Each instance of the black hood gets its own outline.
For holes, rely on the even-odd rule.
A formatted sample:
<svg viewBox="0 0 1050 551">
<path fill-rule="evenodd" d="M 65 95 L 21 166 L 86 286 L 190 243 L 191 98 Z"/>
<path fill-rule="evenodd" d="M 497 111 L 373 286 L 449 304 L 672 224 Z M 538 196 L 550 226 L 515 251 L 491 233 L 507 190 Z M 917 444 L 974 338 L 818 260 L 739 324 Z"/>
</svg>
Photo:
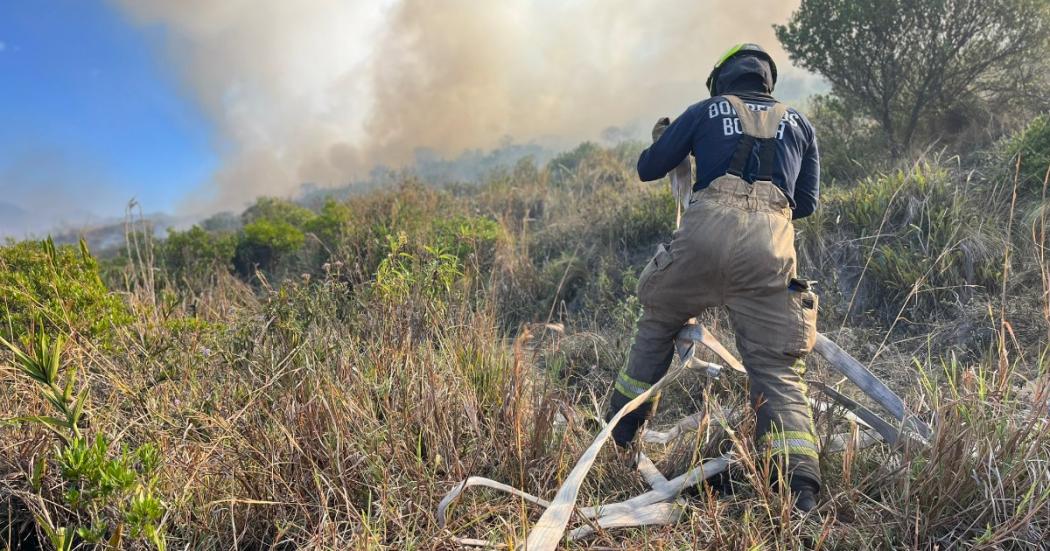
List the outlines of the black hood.
<svg viewBox="0 0 1050 551">
<path fill-rule="evenodd" d="M 719 72 L 715 89 L 721 94 L 736 92 L 750 92 L 764 94 L 769 94 L 773 91 L 774 83 L 771 69 L 769 63 L 765 60 L 753 55 L 739 55 L 728 60 Z"/>
</svg>

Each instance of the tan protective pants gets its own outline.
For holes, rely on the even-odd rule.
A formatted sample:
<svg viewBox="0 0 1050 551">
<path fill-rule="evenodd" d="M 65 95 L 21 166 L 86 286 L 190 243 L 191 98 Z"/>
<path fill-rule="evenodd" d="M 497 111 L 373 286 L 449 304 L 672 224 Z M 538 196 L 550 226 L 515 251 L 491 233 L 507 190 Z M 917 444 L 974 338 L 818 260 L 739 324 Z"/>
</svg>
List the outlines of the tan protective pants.
<svg viewBox="0 0 1050 551">
<path fill-rule="evenodd" d="M 727 306 L 736 336 L 736 342 L 750 380 L 750 396 L 757 409 L 757 436 L 760 446 L 781 457 L 791 474 L 819 484 L 818 447 L 803 380 L 804 358 L 814 345 L 816 333 L 817 298 L 804 282 L 796 281 L 796 259 L 791 211 L 787 199 L 775 185 L 767 181 L 748 182 L 728 173 L 692 195 L 689 207 L 668 248 L 662 245 L 641 274 L 637 292 L 644 309 L 638 324 L 628 366 L 617 378 L 610 409 L 614 412 L 665 375 L 674 354 L 673 338 L 686 322 L 710 307 Z M 613 435 L 622 444 L 630 440 L 651 409 L 650 403 L 623 419 Z M 741 117 L 746 132 L 752 126 Z"/>
</svg>

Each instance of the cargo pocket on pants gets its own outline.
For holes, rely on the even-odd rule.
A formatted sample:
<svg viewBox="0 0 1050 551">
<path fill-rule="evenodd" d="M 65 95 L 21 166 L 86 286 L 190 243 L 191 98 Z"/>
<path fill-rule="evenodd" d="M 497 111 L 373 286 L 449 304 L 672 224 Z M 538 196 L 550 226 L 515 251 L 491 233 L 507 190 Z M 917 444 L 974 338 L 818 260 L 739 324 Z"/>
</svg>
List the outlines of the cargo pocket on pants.
<svg viewBox="0 0 1050 551">
<path fill-rule="evenodd" d="M 649 302 L 649 291 L 655 275 L 666 270 L 670 266 L 673 261 L 673 257 L 665 244 L 659 244 L 656 252 L 644 269 L 639 277 L 636 293 L 640 302 L 644 305 Z"/>
<path fill-rule="evenodd" d="M 801 357 L 811 352 L 815 344 L 817 331 L 816 326 L 819 303 L 819 298 L 810 288 L 808 282 L 792 278 L 789 287 L 789 294 L 791 298 L 791 306 L 798 318 L 798 338 L 791 346 L 789 353 L 794 356 Z"/>
</svg>

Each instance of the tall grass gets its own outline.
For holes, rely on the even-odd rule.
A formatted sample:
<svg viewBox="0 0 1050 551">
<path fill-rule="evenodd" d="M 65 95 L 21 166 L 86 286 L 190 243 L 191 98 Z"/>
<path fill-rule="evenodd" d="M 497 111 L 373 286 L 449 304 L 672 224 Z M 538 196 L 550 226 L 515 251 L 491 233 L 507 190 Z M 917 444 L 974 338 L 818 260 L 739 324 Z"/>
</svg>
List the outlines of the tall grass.
<svg viewBox="0 0 1050 551">
<path fill-rule="evenodd" d="M 437 503 L 452 484 L 473 474 L 494 478 L 549 498 L 595 432 L 605 389 L 625 359 L 639 306 L 632 294 L 638 270 L 673 223 L 673 201 L 661 186 L 643 186 L 629 172 L 630 151 L 583 147 L 539 168 L 525 162 L 477 187 L 427 188 L 409 180 L 401 188 L 351 199 L 339 215 L 349 220 L 320 256 L 315 247 L 287 253 L 278 266 L 237 277 L 225 262 L 188 263 L 213 269 L 184 287 L 167 270 L 164 259 L 149 262 L 150 241 L 137 240 L 117 283 L 133 321 L 111 327 L 108 344 L 72 334 L 59 360 L 63 369 L 76 368 L 88 428 L 106 436 L 110 461 L 124 448 L 154 447 L 159 459 L 148 486 L 163 506 L 158 530 L 171 549 L 308 548 L 416 549 L 450 548 L 452 535 L 518 544 L 540 511 L 484 491 L 468 493 L 456 504 L 453 524 L 441 531 L 434 516 Z M 667 392 L 655 425 L 701 409 L 733 411 L 729 427 L 710 420 L 698 434 L 709 436 L 672 449 L 649 449 L 667 475 L 732 446 L 740 459 L 728 495 L 705 487 L 687 501 L 685 521 L 663 528 L 601 531 L 585 545 L 625 548 L 1039 548 L 1050 534 L 1050 438 L 1043 310 L 1022 318 L 1023 306 L 1005 308 L 1014 328 L 1026 322 L 1042 328 L 1041 338 L 1019 330 L 998 344 L 999 320 L 977 314 L 998 298 L 1005 233 L 978 199 L 965 175 L 935 162 L 829 191 L 825 208 L 800 227 L 802 271 L 823 280 L 828 313 L 820 326 L 861 358 L 870 359 L 885 336 L 912 339 L 953 323 L 961 312 L 993 337 L 962 350 L 957 341 L 925 342 L 922 354 L 883 354 L 880 369 L 938 429 L 929 446 L 895 450 L 878 446 L 823 457 L 826 486 L 817 514 L 793 517 L 787 496 L 769 485 L 769 461 L 749 443 L 753 418 L 744 405 L 745 381 L 728 376 L 717 383 L 686 379 Z M 72 484 L 53 455 L 57 437 L 39 425 L 13 419 L 48 413 L 49 399 L 7 354 L 0 356 L 0 383 L 8 394 L 0 409 L 0 518 L 0 540 L 12 548 L 48 541 L 39 514 L 46 511 L 51 526 L 83 527 L 87 516 L 62 504 Z M 580 498 L 590 504 L 627 498 L 644 488 L 638 475 L 603 456 Z M 1038 303 L 1046 297 L 1041 237 L 1015 248 L 1013 278 L 1037 283 L 1025 293 L 1008 281 L 1010 302 Z M 107 538 L 131 524 L 117 499 L 102 502 L 95 522 Z M 854 429 L 826 415 L 817 420 L 822 435 Z M 724 315 L 709 312 L 704 319 L 729 344 Z M 813 378 L 835 382 L 820 361 L 812 361 Z M 125 546 L 150 547 L 150 540 L 125 538 Z M 178 259 L 194 250 L 182 239 Z"/>
</svg>

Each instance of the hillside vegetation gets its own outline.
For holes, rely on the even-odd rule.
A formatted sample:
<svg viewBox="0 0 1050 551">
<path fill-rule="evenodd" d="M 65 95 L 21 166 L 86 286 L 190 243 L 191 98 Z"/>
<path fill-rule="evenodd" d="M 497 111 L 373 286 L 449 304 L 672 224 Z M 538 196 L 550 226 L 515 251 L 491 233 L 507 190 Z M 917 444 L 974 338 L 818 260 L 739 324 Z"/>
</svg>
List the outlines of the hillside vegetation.
<svg viewBox="0 0 1050 551">
<path fill-rule="evenodd" d="M 466 537 L 508 549 L 522 543 L 540 512 L 519 499 L 473 488 L 454 503 L 446 526 L 435 513 L 442 496 L 467 476 L 482 475 L 550 499 L 599 428 L 609 385 L 626 360 L 640 307 L 634 292 L 641 266 L 673 230 L 675 207 L 666 182 L 642 185 L 633 171 L 642 144 L 582 145 L 558 156 L 531 145 L 465 153 L 451 162 L 420 148 L 414 175 L 377 167 L 367 185 L 333 190 L 305 187 L 299 199 L 261 198 L 241 214 L 220 214 L 160 239 L 141 215 L 88 236 L 123 242 L 94 256 L 84 241 L 27 241 L 0 246 L 0 511 L 0 541 L 5 549 L 450 549 Z M 701 410 L 700 429 L 670 445 L 646 445 L 646 451 L 667 478 L 732 449 L 732 471 L 681 496 L 682 522 L 660 527 L 603 530 L 569 548 L 860 549 L 1045 549 L 1050 536 L 1050 264 L 1046 256 L 1050 151 L 1050 5 L 1044 0 L 920 0 L 858 3 L 847 0 L 804 0 L 775 34 L 794 65 L 820 75 L 831 88 L 804 107 L 819 136 L 822 159 L 822 206 L 796 225 L 801 276 L 819 282 L 821 331 L 874 370 L 934 429 L 930 441 L 859 447 L 859 429 L 833 409 L 817 413 L 816 430 L 826 442 L 847 432 L 843 451 L 822 451 L 824 487 L 812 514 L 793 514 L 788 496 L 770 485 L 770 457 L 754 449 L 745 378 L 729 372 L 714 381 L 691 373 L 666 389 L 652 424 L 658 428 Z M 606 449 L 581 490 L 580 505 L 611 503 L 637 495 L 645 488 L 641 476 Z M 874 406 L 818 357 L 811 357 L 806 376 Z M 734 341 L 724 312 L 710 311 L 700 318 L 731 349 Z"/>
<path fill-rule="evenodd" d="M 638 145 L 603 148 L 586 143 L 540 167 L 527 160 L 474 184 L 434 187 L 406 176 L 397 187 L 309 209 L 295 202 L 263 198 L 231 224 L 206 223 L 156 242 L 131 220 L 127 246 L 100 263 L 84 248 L 25 241 L 0 247 L 0 335 L 12 345 L 0 355 L 5 396 L 0 411 L 0 539 L 13 549 L 103 542 L 120 548 L 449 548 L 452 535 L 519 543 L 540 512 L 514 499 L 478 491 L 463 496 L 446 531 L 436 526 L 435 505 L 454 483 L 481 474 L 549 498 L 597 430 L 596 409 L 626 357 L 639 307 L 633 293 L 638 273 L 656 245 L 673 230 L 674 203 L 665 183 L 641 184 L 632 173 Z M 603 531 L 584 544 L 629 548 L 877 548 L 916 547 L 1040 548 L 1050 537 L 1050 435 L 1046 362 L 1050 276 L 1046 259 L 1046 172 L 1050 159 L 1050 125 L 1041 117 L 968 162 L 944 155 L 830 184 L 817 214 L 798 224 L 801 273 L 820 282 L 823 309 L 818 328 L 877 371 L 938 429 L 930 447 L 897 452 L 881 445 L 824 457 L 826 488 L 816 515 L 791 517 L 784 497 L 767 486 L 760 461 L 743 461 L 744 485 L 727 497 L 702 490 L 689 500 L 684 522 L 663 528 Z M 689 376 L 669 392 L 653 424 L 660 426 L 713 403 L 730 407 L 739 414 L 735 445 L 752 454 L 743 379 L 728 375 L 714 384 Z M 639 476 L 603 454 L 580 499 L 587 504 L 625 499 L 642 489 Z M 649 449 L 666 474 L 676 474 L 714 450 Z M 723 313 L 711 311 L 703 318 L 727 344 L 733 343 Z M 838 385 L 839 378 L 814 359 L 809 377 Z M 841 431 L 842 425 L 820 417 L 820 434 Z"/>
</svg>

